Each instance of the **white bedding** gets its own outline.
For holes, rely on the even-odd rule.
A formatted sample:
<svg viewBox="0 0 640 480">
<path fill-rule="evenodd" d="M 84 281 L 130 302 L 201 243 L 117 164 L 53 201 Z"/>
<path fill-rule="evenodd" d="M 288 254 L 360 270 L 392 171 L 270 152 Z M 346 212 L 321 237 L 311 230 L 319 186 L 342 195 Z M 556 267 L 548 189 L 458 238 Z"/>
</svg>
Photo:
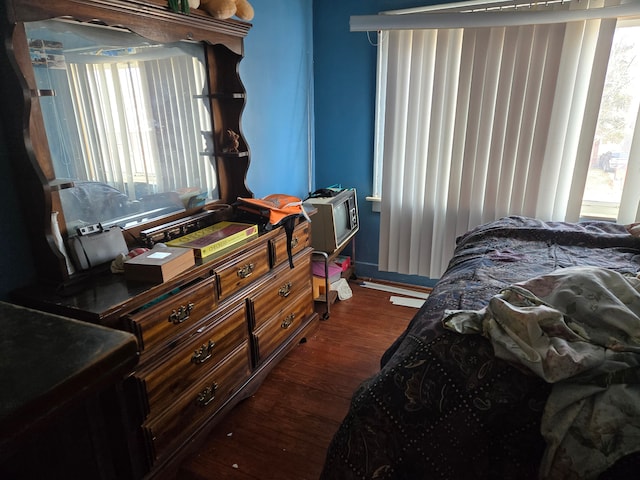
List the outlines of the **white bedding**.
<svg viewBox="0 0 640 480">
<path fill-rule="evenodd" d="M 595 478 L 624 455 L 640 450 L 640 280 L 636 277 L 597 267 L 571 267 L 510 286 L 491 299 L 487 307 L 474 311 L 447 310 L 443 322 L 445 327 L 461 333 L 480 333 L 491 340 L 496 355 L 554 384 L 543 415 L 541 429 L 548 446 L 540 469 L 540 477 L 546 479 Z"/>
</svg>

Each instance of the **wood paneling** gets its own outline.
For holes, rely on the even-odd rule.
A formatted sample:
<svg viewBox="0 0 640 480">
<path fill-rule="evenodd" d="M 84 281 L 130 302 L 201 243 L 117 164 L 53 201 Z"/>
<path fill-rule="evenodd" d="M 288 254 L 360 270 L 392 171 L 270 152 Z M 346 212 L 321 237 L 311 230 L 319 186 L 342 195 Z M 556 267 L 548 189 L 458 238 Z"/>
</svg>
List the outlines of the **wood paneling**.
<svg viewBox="0 0 640 480">
<path fill-rule="evenodd" d="M 353 298 L 332 304 L 330 318 L 322 322 L 316 333 L 294 349 L 275 367 L 255 394 L 242 402 L 217 426 L 201 447 L 183 463 L 178 478 L 186 480 L 232 479 L 237 480 L 311 480 L 319 478 L 328 445 L 348 409 L 351 396 L 360 383 L 378 370 L 381 355 L 406 327 L 417 310 L 394 305 L 389 301 L 390 293 L 364 288 L 352 282 Z M 319 313 L 324 311 L 323 305 L 318 304 Z"/>
</svg>

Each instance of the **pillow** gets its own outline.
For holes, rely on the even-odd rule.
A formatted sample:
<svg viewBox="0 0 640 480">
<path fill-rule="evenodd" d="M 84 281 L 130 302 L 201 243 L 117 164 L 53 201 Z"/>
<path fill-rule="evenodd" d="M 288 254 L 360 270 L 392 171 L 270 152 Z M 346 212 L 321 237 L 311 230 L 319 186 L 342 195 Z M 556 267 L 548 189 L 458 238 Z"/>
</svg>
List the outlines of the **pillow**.
<svg viewBox="0 0 640 480">
<path fill-rule="evenodd" d="M 625 225 L 626 230 L 632 235 L 636 237 L 640 238 L 640 222 L 636 223 L 633 223 Z"/>
</svg>

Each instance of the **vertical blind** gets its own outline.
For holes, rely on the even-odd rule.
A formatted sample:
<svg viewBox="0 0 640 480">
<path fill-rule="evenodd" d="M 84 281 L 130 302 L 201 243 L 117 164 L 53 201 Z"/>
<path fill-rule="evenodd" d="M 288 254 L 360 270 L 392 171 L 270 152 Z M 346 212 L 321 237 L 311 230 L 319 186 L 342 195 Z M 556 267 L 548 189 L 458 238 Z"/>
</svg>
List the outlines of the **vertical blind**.
<svg viewBox="0 0 640 480">
<path fill-rule="evenodd" d="M 445 269 L 452 254 L 457 236 L 480 224 L 508 215 L 518 214 L 549 220 L 578 221 L 613 35 L 616 27 L 616 18 L 595 18 L 561 23 L 525 24 L 507 26 L 386 30 L 381 32 L 379 44 L 378 97 L 379 114 L 376 144 L 383 164 L 379 269 L 438 278 Z M 568 9 L 602 6 L 603 2 L 591 1 L 550 7 Z M 635 198 L 635 209 L 627 214 L 629 222 L 635 220 L 639 198 L 627 188 L 626 192 Z"/>
</svg>

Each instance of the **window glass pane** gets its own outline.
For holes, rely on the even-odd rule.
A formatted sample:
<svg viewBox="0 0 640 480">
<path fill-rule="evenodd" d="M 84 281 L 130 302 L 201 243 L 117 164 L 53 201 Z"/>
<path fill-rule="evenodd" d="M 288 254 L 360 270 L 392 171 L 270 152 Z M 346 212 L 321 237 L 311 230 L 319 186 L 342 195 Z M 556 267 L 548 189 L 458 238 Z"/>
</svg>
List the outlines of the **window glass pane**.
<svg viewBox="0 0 640 480">
<path fill-rule="evenodd" d="M 639 107 L 640 95 L 640 26 L 618 27 L 614 38 L 593 147 L 587 181 L 581 211 L 581 217 L 590 218 L 617 219 L 626 173 L 629 153 Z"/>
</svg>

